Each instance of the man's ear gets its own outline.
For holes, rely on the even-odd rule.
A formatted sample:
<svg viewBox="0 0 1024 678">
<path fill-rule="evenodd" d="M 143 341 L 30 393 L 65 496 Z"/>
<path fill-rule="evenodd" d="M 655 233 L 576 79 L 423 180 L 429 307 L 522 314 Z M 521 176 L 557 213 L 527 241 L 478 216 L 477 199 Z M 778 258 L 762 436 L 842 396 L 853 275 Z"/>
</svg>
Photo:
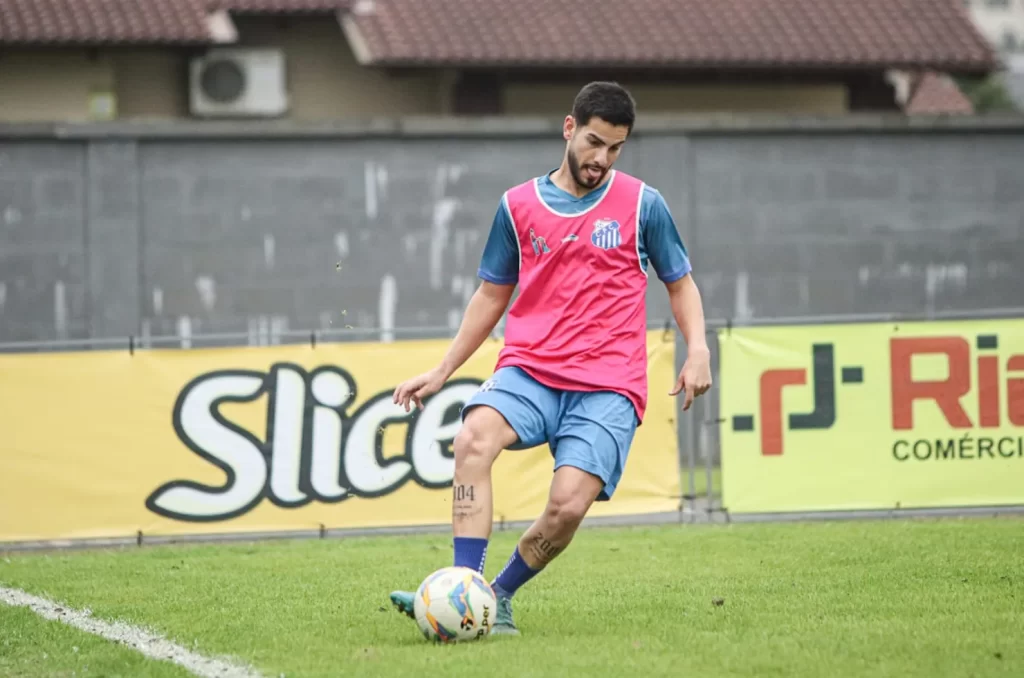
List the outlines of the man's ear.
<svg viewBox="0 0 1024 678">
<path fill-rule="evenodd" d="M 575 130 L 575 120 L 572 115 L 567 115 L 564 121 L 563 126 L 563 138 L 568 142 L 572 137 L 573 133 Z"/>
</svg>

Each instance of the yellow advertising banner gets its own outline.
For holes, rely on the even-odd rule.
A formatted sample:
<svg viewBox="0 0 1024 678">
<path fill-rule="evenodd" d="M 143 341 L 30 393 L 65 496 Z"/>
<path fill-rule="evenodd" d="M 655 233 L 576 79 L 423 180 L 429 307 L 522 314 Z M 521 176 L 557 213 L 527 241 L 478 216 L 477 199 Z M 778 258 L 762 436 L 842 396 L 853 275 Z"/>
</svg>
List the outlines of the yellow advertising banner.
<svg viewBox="0 0 1024 678">
<path fill-rule="evenodd" d="M 1024 505 L 1024 320 L 977 321 L 744 328 L 720 332 L 723 504 L 732 513 Z"/>
<path fill-rule="evenodd" d="M 447 340 L 391 343 L 297 345 L 293 346 L 0 355 L 0 419 L 5 439 L 0 458 L 0 542 L 145 536 L 450 524 L 453 462 L 450 445 L 460 426 L 459 410 L 491 373 L 502 344 L 488 341 L 422 410 L 408 413 L 390 401 L 396 384 L 438 364 L 450 344 Z M 612 501 L 596 504 L 591 515 L 622 515 L 677 510 L 680 487 L 675 427 L 675 399 L 667 395 L 675 379 L 673 337 L 649 333 L 650 404 L 644 423 L 638 430 L 624 477 Z M 494 468 L 495 520 L 534 519 L 544 507 L 554 465 L 547 446 L 525 451 L 505 451 Z"/>
</svg>

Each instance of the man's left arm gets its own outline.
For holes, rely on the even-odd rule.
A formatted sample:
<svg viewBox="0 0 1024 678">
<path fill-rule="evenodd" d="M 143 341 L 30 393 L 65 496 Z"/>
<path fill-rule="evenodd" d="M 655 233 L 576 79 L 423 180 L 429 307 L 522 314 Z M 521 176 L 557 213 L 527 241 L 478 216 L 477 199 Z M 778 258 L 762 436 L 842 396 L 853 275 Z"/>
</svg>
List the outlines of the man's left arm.
<svg viewBox="0 0 1024 678">
<path fill-rule="evenodd" d="M 687 358 L 670 395 L 676 395 L 685 389 L 684 411 L 689 409 L 695 397 L 702 395 L 711 387 L 710 352 L 707 343 L 702 298 L 693 277 L 690 259 L 670 211 L 661 194 L 653 188 L 645 187 L 646 192 L 641 203 L 641 229 L 648 258 L 658 277 L 666 286 L 673 315 L 687 345 Z"/>
</svg>

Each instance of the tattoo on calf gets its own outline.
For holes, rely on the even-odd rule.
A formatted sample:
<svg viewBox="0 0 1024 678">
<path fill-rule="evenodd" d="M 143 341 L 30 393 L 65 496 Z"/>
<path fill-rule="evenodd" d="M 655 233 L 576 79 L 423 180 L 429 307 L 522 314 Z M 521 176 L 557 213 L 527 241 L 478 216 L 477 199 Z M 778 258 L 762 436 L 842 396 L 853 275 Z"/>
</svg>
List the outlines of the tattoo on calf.
<svg viewBox="0 0 1024 678">
<path fill-rule="evenodd" d="M 454 500 L 458 502 L 467 500 L 471 502 L 475 500 L 475 493 L 473 485 L 466 485 L 460 484 L 454 486 L 453 491 Z"/>
<path fill-rule="evenodd" d="M 557 546 L 544 537 L 543 534 L 538 533 L 531 540 L 529 544 L 529 548 L 534 556 L 540 561 L 545 563 L 549 562 L 555 558 L 561 550 L 561 547 Z"/>
<path fill-rule="evenodd" d="M 484 508 L 470 505 L 455 505 L 453 513 L 453 518 L 456 520 L 468 520 L 482 513 Z"/>
<path fill-rule="evenodd" d="M 475 489 L 473 485 L 458 484 L 453 487 L 453 519 L 457 521 L 469 520 L 482 513 L 483 508 L 475 503 Z"/>
</svg>

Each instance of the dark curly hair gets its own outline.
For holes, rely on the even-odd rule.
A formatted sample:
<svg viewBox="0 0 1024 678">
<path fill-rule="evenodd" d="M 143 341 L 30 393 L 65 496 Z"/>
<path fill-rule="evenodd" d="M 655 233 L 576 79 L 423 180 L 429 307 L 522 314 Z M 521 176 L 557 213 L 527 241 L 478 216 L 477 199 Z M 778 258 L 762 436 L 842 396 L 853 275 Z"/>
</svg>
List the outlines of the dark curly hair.
<svg viewBox="0 0 1024 678">
<path fill-rule="evenodd" d="M 635 101 L 629 91 L 618 83 L 605 81 L 595 81 L 584 86 L 575 97 L 572 110 L 572 115 L 578 125 L 585 126 L 593 118 L 598 118 L 614 126 L 626 126 L 631 133 L 635 121 L 636 109 Z"/>
</svg>

